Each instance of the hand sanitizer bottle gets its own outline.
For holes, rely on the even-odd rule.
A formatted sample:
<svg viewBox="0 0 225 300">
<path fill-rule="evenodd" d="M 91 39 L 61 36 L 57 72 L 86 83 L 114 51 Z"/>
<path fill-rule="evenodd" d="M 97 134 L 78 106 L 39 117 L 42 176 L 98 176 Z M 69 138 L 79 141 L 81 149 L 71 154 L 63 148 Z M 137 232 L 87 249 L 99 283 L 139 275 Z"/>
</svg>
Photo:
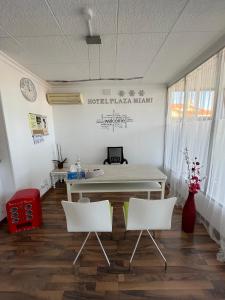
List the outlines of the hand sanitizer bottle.
<svg viewBox="0 0 225 300">
<path fill-rule="evenodd" d="M 78 156 L 76 164 L 77 170 L 77 178 L 80 179 L 81 179 L 81 171 L 82 169 L 81 168 L 80 157 Z"/>
</svg>

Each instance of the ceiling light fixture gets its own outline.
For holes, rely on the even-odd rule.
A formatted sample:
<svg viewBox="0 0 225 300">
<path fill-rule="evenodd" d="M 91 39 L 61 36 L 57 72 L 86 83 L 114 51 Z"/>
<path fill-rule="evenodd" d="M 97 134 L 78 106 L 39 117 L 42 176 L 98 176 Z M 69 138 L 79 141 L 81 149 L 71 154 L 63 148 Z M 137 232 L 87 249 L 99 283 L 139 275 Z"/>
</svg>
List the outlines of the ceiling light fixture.
<svg viewBox="0 0 225 300">
<path fill-rule="evenodd" d="M 84 17 L 86 20 L 88 25 L 89 35 L 88 35 L 85 37 L 86 41 L 87 44 L 96 45 L 102 44 L 101 43 L 101 39 L 100 35 L 93 35 L 92 24 L 91 26 L 91 21 L 93 17 L 93 12 L 89 7 L 88 9 L 87 7 L 83 9 L 83 13 Z"/>
<path fill-rule="evenodd" d="M 91 21 L 93 16 L 93 12 L 89 7 L 88 9 L 87 7 L 83 9 L 83 13 L 84 17 L 88 23 L 89 35 L 92 36 L 93 34 L 92 30 Z"/>
</svg>

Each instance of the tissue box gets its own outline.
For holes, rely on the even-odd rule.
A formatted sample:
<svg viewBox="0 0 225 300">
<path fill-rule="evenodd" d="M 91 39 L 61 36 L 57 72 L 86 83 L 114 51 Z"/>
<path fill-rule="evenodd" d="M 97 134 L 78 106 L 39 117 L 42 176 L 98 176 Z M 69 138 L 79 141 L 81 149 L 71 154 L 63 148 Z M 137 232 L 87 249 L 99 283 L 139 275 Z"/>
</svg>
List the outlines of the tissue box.
<svg viewBox="0 0 225 300">
<path fill-rule="evenodd" d="M 69 180 L 80 179 L 85 178 L 85 172 L 83 171 L 79 172 L 80 173 L 76 172 L 68 172 L 67 175 L 67 179 Z"/>
</svg>

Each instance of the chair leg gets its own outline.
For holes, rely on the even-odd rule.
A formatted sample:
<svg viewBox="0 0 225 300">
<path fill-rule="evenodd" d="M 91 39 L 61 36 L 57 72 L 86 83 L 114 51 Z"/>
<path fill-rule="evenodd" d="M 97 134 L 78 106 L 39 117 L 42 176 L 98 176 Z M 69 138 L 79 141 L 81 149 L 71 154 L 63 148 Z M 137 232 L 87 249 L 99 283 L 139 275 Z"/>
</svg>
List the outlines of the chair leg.
<svg viewBox="0 0 225 300">
<path fill-rule="evenodd" d="M 167 263 L 166 259 L 158 246 L 154 239 L 148 229 L 147 231 L 149 235 L 156 247 L 164 261 L 165 265 L 165 272 L 167 269 Z"/>
<path fill-rule="evenodd" d="M 96 231 L 95 233 L 97 238 L 103 252 L 109 266 L 110 266 L 110 262 L 106 253 L 100 239 Z"/>
<path fill-rule="evenodd" d="M 92 232 L 89 232 L 86 237 L 79 251 L 74 260 L 73 264 L 75 265 L 76 262 L 79 256 L 82 251 L 82 250 L 86 243 L 88 238 L 89 238 L 89 237 L 91 233 Z"/>
<path fill-rule="evenodd" d="M 131 265 L 131 263 L 133 259 L 135 253 L 140 240 L 141 236 L 143 232 L 144 231 L 141 231 L 138 237 L 137 242 L 136 241 L 135 247 L 132 254 L 129 264 Z"/>
</svg>

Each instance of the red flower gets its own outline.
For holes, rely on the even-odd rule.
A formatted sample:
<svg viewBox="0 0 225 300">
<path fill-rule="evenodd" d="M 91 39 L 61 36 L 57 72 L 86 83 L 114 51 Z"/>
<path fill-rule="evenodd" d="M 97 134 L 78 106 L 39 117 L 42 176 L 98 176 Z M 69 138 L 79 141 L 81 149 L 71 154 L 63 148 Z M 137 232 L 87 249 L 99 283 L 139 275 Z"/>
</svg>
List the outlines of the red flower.
<svg viewBox="0 0 225 300">
<path fill-rule="evenodd" d="M 197 193 L 200 189 L 200 182 L 202 181 L 200 177 L 200 163 L 196 156 L 192 162 L 191 161 L 189 157 L 189 153 L 187 148 L 185 148 L 184 154 L 186 162 L 188 169 L 188 181 L 187 179 L 189 190 L 190 192 Z"/>
</svg>

